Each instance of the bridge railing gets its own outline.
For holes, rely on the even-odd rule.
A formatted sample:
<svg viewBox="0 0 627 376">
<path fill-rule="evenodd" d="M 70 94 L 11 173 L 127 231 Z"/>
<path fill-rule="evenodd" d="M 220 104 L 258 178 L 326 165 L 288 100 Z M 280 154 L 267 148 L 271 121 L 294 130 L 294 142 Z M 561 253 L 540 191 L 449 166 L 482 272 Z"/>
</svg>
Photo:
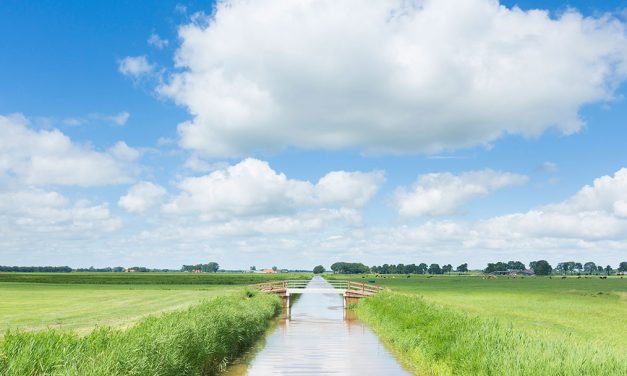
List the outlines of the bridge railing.
<svg viewBox="0 0 627 376">
<path fill-rule="evenodd" d="M 345 291 L 366 295 L 372 295 L 382 290 L 383 288 L 375 285 L 343 280 L 327 280 L 326 282 L 334 289 L 347 290 Z M 308 280 L 287 280 L 283 281 L 266 282 L 253 285 L 253 287 L 261 291 L 268 292 L 276 292 L 283 291 L 287 289 L 305 289 L 311 281 Z"/>
<path fill-rule="evenodd" d="M 361 293 L 365 295 L 371 295 L 383 290 L 383 287 L 375 285 L 369 284 L 350 281 L 348 281 L 347 291 L 350 292 L 356 292 Z"/>
</svg>

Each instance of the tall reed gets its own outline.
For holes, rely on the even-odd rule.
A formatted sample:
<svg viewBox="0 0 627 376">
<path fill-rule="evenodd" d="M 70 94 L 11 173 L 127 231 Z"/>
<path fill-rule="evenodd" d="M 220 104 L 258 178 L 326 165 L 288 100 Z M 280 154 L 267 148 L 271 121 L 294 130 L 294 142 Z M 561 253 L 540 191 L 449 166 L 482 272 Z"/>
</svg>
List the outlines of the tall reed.
<svg viewBox="0 0 627 376">
<path fill-rule="evenodd" d="M 70 333 L 53 330 L 34 332 L 8 332 L 0 342 L 0 375 L 8 375 L 207 375 L 213 375 L 223 369 L 229 361 L 253 344 L 265 331 L 269 319 L 277 315 L 282 308 L 278 297 L 252 292 L 247 292 L 236 296 L 218 297 L 183 310 L 146 318 L 127 330 L 118 330 L 105 327 L 97 329 L 83 337 Z"/>
<path fill-rule="evenodd" d="M 385 292 L 364 300 L 357 305 L 356 309 L 359 317 L 373 328 L 377 334 L 397 352 L 403 362 L 417 374 L 440 375 L 627 375 L 627 358 L 615 354 L 610 349 L 598 344 L 586 344 L 564 338 L 554 338 L 538 333 L 527 333 L 502 324 L 496 321 L 480 318 L 428 303 L 416 296 Z"/>
</svg>

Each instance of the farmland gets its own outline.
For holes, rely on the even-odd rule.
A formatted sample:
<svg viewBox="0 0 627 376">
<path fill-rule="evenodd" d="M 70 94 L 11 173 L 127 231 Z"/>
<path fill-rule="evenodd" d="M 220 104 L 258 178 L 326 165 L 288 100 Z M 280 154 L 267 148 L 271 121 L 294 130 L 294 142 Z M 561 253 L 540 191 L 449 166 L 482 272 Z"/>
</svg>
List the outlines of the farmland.
<svg viewBox="0 0 627 376">
<path fill-rule="evenodd" d="M 3 303 L 0 307 L 0 334 L 9 329 L 36 330 L 51 328 L 75 331 L 80 334 L 85 334 L 97 326 L 127 327 L 149 314 L 164 312 L 185 308 L 211 297 L 230 294 L 248 284 L 287 277 L 279 274 L 269 275 L 241 273 L 235 274 L 143 273 L 0 273 L 0 299 Z M 305 278 L 307 274 L 289 274 L 289 279 Z"/>
<path fill-rule="evenodd" d="M 71 332 L 52 330 L 29 332 L 8 332 L 0 342 L 0 370 L 3 375 L 190 375 L 206 375 L 215 374 L 226 366 L 230 360 L 252 345 L 264 332 L 270 319 L 280 312 L 281 306 L 278 298 L 270 295 L 239 292 L 228 296 L 206 300 L 189 308 L 146 318 L 126 330 L 113 329 L 106 327 L 96 329 L 83 337 Z"/>
<path fill-rule="evenodd" d="M 0 334 L 9 329 L 36 330 L 51 328 L 76 331 L 80 334 L 86 334 L 96 326 L 126 327 L 149 314 L 157 313 L 186 308 L 203 300 L 217 296 L 231 294 L 248 284 L 287 277 L 285 275 L 237 274 L 143 273 L 0 273 L 0 328 Z M 307 274 L 289 274 L 289 279 L 305 278 Z"/>
<path fill-rule="evenodd" d="M 375 279 L 377 284 L 388 287 L 393 291 L 362 302 L 357 310 L 361 318 L 372 326 L 383 339 L 397 349 L 405 361 L 421 365 L 437 374 L 450 374 L 454 368 L 457 374 L 481 374 L 502 373 L 507 361 L 511 364 L 525 364 L 506 371 L 512 374 L 525 374 L 558 372 L 553 367 L 558 363 L 562 369 L 557 374 L 573 374 L 587 370 L 592 374 L 621 374 L 627 367 L 627 346 L 623 337 L 627 312 L 627 280 L 616 277 L 606 279 L 592 278 L 512 278 L 484 279 L 478 276 L 397 276 L 382 278 L 351 276 L 353 280 Z"/>
</svg>

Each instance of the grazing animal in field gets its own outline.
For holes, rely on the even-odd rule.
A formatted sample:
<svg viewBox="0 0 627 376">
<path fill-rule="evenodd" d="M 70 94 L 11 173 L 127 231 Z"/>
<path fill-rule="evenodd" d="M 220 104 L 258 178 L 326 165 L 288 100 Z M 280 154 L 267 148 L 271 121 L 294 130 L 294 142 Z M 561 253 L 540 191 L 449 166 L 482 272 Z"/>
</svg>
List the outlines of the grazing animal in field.
<svg viewBox="0 0 627 376">
<path fill-rule="evenodd" d="M 562 276 L 561 279 L 566 279 L 567 277 L 566 276 Z"/>
</svg>

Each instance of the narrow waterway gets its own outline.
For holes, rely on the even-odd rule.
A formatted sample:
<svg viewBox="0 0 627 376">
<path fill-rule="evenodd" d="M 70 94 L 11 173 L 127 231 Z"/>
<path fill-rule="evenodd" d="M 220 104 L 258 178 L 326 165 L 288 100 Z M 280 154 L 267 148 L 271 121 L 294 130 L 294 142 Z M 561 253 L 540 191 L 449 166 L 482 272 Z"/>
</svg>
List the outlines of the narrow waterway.
<svg viewBox="0 0 627 376">
<path fill-rule="evenodd" d="M 346 315 L 351 312 L 343 310 L 343 297 L 338 294 L 331 295 L 323 294 L 303 294 L 291 307 L 291 315 L 279 320 L 276 327 L 259 346 L 230 369 L 227 375 L 404 375 L 408 374 L 385 348 L 374 333 L 354 318 Z M 317 276 L 310 281 L 307 288 L 326 288 L 331 286 L 322 278 Z"/>
</svg>

